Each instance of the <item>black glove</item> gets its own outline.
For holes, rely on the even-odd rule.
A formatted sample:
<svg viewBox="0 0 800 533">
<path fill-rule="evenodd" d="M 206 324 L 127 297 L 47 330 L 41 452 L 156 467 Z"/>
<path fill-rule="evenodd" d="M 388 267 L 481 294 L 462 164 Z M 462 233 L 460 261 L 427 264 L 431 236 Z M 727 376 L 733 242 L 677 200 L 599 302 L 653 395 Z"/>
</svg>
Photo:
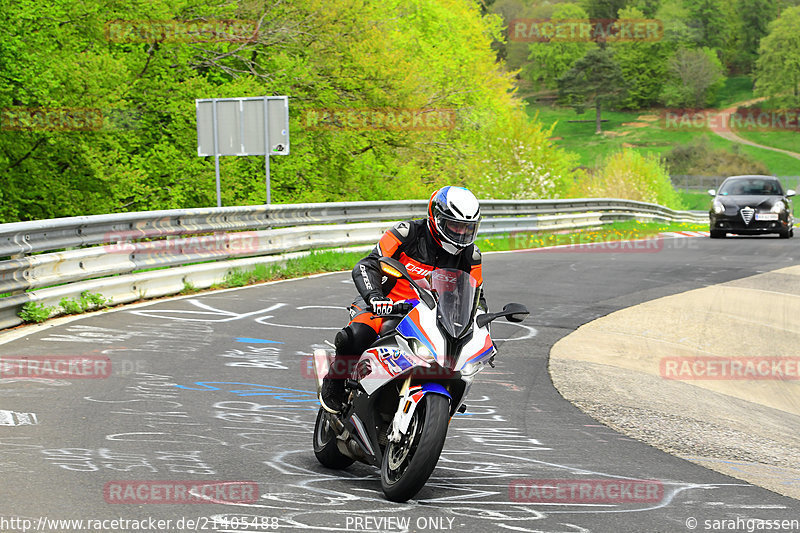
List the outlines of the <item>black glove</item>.
<svg viewBox="0 0 800 533">
<path fill-rule="evenodd" d="M 383 316 L 391 314 L 393 310 L 393 302 L 391 299 L 384 297 L 377 298 L 371 298 L 369 303 L 372 307 L 374 315 Z"/>
</svg>

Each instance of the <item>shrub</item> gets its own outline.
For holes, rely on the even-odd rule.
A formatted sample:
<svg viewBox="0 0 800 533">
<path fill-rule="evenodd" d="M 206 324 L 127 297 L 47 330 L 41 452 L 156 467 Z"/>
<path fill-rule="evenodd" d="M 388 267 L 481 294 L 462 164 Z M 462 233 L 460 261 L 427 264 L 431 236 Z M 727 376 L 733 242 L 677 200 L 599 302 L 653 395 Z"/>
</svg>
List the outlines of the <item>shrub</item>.
<svg viewBox="0 0 800 533">
<path fill-rule="evenodd" d="M 78 314 L 107 306 L 110 301 L 105 298 L 101 294 L 84 291 L 77 300 L 65 298 L 60 299 L 59 305 L 65 314 Z"/>
<path fill-rule="evenodd" d="M 703 136 L 684 144 L 678 145 L 664 156 L 664 160 L 671 174 L 688 175 L 725 176 L 743 174 L 770 174 L 768 167 L 763 163 L 753 159 L 739 152 L 738 146 L 734 146 L 733 151 L 712 147 L 707 137 Z"/>
<path fill-rule="evenodd" d="M 634 150 L 627 149 L 610 155 L 582 179 L 577 179 L 570 192 L 571 197 L 599 197 L 628 199 L 658 204 L 674 209 L 684 209 L 683 203 L 671 183 L 669 175 L 665 166 L 658 156 L 651 154 L 643 155 Z"/>
<path fill-rule="evenodd" d="M 41 323 L 48 319 L 55 310 L 55 307 L 44 306 L 44 304 L 33 302 L 28 302 L 23 305 L 22 310 L 17 314 L 25 323 Z"/>
</svg>

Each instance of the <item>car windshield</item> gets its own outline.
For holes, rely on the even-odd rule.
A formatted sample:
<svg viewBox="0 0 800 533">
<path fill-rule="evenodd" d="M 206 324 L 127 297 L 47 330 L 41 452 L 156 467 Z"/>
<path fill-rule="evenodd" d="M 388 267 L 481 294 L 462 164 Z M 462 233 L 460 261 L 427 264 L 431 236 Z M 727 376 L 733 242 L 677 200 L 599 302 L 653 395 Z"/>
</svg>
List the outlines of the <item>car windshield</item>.
<svg viewBox="0 0 800 533">
<path fill-rule="evenodd" d="M 719 191 L 719 195 L 725 196 L 748 195 L 782 195 L 780 183 L 775 180 L 756 178 L 744 178 L 742 179 L 728 180 L 724 182 Z"/>
</svg>

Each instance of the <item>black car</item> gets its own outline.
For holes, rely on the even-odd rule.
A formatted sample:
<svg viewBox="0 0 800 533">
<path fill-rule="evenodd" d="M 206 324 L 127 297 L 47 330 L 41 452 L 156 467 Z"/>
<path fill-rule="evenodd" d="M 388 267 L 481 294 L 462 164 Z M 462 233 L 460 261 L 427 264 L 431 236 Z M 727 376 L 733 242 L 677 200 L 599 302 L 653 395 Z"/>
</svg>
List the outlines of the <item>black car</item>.
<svg viewBox="0 0 800 533">
<path fill-rule="evenodd" d="M 731 176 L 723 182 L 718 191 L 712 189 L 707 192 L 715 198 L 710 210 L 710 238 L 723 238 L 728 233 L 747 235 L 770 233 L 778 233 L 781 238 L 793 237 L 793 221 L 791 197 L 795 195 L 794 189 L 784 191 L 777 177 L 756 175 Z"/>
</svg>

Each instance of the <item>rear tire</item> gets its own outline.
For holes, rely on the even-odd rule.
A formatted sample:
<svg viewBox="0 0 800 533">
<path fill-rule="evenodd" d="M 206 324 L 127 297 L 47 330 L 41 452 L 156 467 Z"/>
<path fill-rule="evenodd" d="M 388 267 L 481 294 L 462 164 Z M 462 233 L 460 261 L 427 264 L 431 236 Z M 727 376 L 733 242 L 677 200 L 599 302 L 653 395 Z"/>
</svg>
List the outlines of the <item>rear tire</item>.
<svg viewBox="0 0 800 533">
<path fill-rule="evenodd" d="M 315 424 L 313 442 L 315 456 L 322 465 L 328 468 L 335 469 L 343 469 L 351 465 L 355 460 L 341 453 L 337 446 L 336 434 L 330 426 L 328 417 L 334 415 L 329 415 L 324 409 L 320 408 L 318 412 Z"/>
<path fill-rule="evenodd" d="M 448 397 L 429 392 L 417 407 L 410 424 L 408 434 L 398 443 L 390 442 L 386 447 L 381 466 L 381 485 L 384 493 L 389 501 L 404 502 L 413 497 L 425 484 L 435 468 L 446 438 L 450 411 Z"/>
</svg>

